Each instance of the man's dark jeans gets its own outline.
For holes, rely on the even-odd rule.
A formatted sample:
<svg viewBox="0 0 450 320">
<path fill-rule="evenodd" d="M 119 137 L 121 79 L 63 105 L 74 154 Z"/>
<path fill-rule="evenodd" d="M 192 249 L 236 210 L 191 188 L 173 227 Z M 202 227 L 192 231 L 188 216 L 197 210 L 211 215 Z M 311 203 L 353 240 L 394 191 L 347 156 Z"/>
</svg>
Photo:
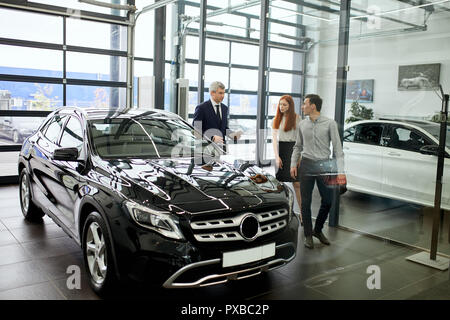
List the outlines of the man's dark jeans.
<svg viewBox="0 0 450 320">
<path fill-rule="evenodd" d="M 304 233 L 305 237 L 311 236 L 313 232 L 311 214 L 311 209 L 312 195 L 315 183 L 317 182 L 318 189 L 321 197 L 321 204 L 317 218 L 315 223 L 314 230 L 316 233 L 320 233 L 328 216 L 332 203 L 334 193 L 332 189 L 326 186 L 322 175 L 324 172 L 322 166 L 321 167 L 322 162 L 303 158 L 301 161 L 299 171 L 300 187 L 302 202 L 301 208 L 304 227 Z"/>
</svg>

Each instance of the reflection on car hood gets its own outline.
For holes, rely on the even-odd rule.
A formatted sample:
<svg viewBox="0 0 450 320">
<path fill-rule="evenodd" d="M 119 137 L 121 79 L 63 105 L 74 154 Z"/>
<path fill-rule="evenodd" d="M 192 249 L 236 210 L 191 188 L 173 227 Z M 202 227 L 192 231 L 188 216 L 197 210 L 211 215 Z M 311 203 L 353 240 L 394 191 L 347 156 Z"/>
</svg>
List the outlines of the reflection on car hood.
<svg viewBox="0 0 450 320">
<path fill-rule="evenodd" d="M 261 169 L 253 166 L 239 167 L 219 160 L 211 162 L 207 165 L 194 163 L 194 159 L 167 159 L 145 160 L 140 159 L 118 160 L 106 160 L 106 164 L 116 177 L 123 181 L 120 192 L 129 198 L 175 211 L 187 211 L 193 213 L 208 212 L 230 208 L 242 210 L 262 204 L 269 200 L 278 200 L 282 203 L 286 199 L 284 187 L 271 175 L 262 175 L 268 178 L 255 182 L 253 180 L 257 174 L 261 174 Z"/>
</svg>

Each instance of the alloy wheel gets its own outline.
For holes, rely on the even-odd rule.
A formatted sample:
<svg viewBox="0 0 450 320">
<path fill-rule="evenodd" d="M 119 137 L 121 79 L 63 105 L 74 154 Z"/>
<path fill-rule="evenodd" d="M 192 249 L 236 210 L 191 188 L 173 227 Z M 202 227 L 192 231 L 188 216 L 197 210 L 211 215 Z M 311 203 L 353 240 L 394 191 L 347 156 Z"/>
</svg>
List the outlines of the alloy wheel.
<svg viewBox="0 0 450 320">
<path fill-rule="evenodd" d="M 22 177 L 20 189 L 21 191 L 20 195 L 22 207 L 24 212 L 28 212 L 30 201 L 30 193 L 28 181 L 27 174 L 23 174 Z"/>
<path fill-rule="evenodd" d="M 90 273 L 93 279 L 97 284 L 101 284 L 105 281 L 107 269 L 107 253 L 105 241 L 101 228 L 97 222 L 92 222 L 89 227 L 87 231 L 86 241 L 85 246 L 87 261 Z"/>
</svg>

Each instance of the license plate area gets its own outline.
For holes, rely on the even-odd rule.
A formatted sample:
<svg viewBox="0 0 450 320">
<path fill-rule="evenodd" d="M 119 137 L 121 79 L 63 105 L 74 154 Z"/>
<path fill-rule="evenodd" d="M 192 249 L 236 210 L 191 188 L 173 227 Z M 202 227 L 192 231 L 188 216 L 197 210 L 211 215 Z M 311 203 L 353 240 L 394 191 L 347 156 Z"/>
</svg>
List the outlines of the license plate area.
<svg viewBox="0 0 450 320">
<path fill-rule="evenodd" d="M 266 245 L 253 248 L 246 249 L 229 252 L 224 252 L 222 259 L 222 267 L 229 267 L 243 264 L 262 260 L 270 257 L 275 256 L 275 243 L 271 243 Z"/>
</svg>

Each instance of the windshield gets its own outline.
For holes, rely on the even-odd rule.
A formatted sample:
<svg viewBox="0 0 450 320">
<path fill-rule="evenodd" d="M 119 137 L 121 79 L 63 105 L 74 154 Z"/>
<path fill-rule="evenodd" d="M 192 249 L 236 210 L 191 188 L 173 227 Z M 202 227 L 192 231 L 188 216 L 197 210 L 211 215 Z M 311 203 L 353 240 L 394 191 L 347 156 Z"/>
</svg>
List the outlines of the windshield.
<svg viewBox="0 0 450 320">
<path fill-rule="evenodd" d="M 194 129 L 180 119 L 164 117 L 159 118 L 122 118 L 89 121 L 89 128 L 92 138 L 94 148 L 100 157 L 109 159 L 130 158 L 168 158 L 191 157 L 204 154 L 215 156 L 220 155 L 221 151 L 216 145 L 199 136 Z"/>
<path fill-rule="evenodd" d="M 423 129 L 427 131 L 439 141 L 440 133 L 440 125 L 438 124 L 431 124 L 429 125 L 423 125 L 421 126 Z M 447 128 L 446 141 L 446 147 L 449 148 L 450 148 L 450 128 Z"/>
</svg>

